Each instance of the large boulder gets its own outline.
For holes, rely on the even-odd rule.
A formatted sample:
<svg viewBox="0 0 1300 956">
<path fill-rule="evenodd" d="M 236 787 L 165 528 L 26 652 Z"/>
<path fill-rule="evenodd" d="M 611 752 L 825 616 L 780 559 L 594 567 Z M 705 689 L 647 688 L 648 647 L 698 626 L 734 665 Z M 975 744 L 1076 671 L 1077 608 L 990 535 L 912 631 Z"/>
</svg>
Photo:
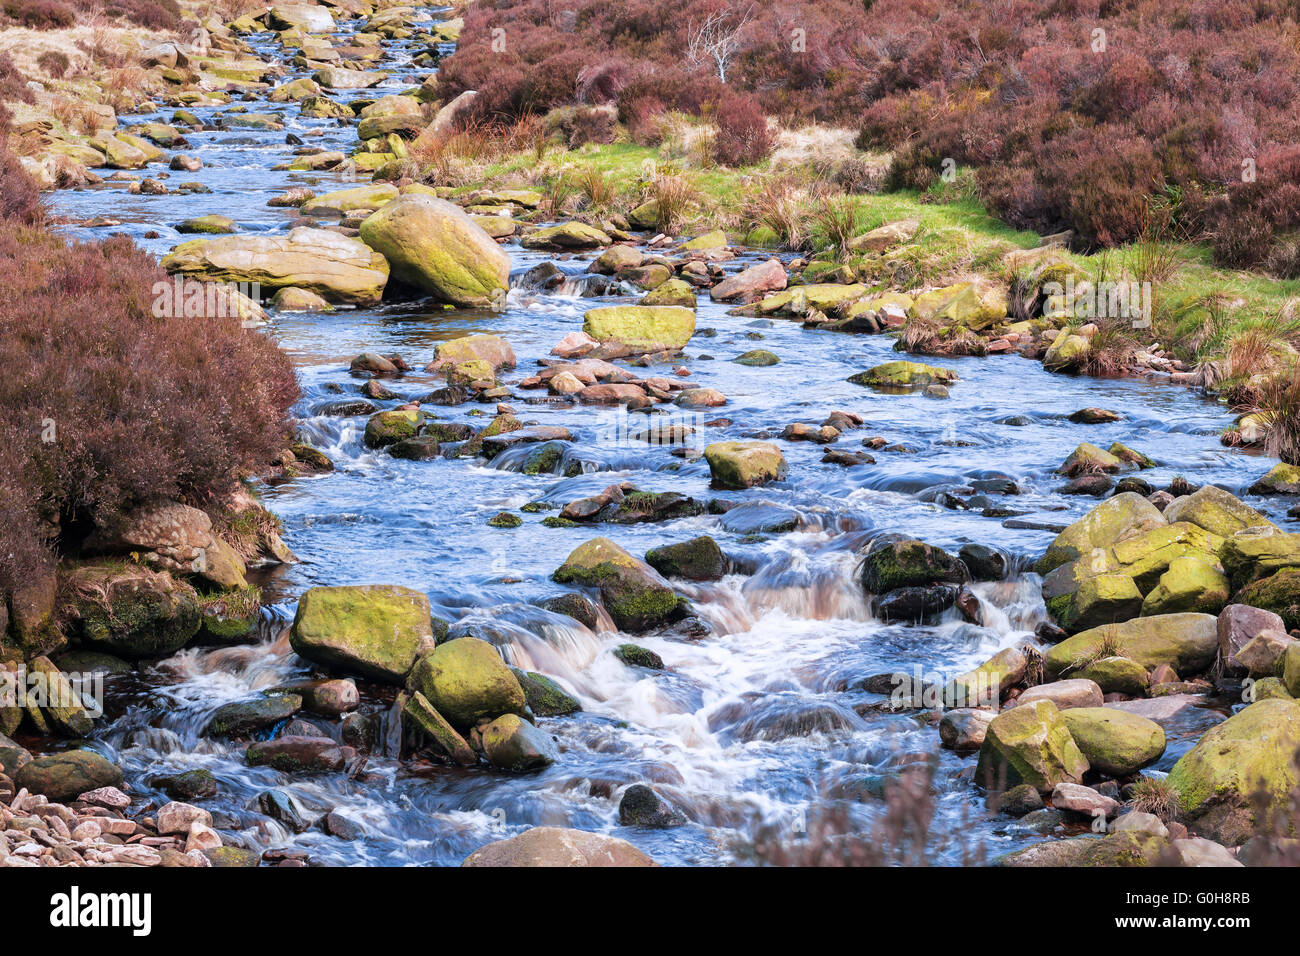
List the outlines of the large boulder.
<svg viewBox="0 0 1300 956">
<path fill-rule="evenodd" d="M 1284 533 L 1273 527 L 1251 527 L 1237 532 L 1225 541 L 1218 555 L 1234 589 L 1240 589 L 1257 580 L 1271 576 L 1278 571 L 1300 567 L 1300 533 Z"/>
<path fill-rule="evenodd" d="M 1208 558 L 1196 555 L 1186 555 L 1172 559 L 1168 568 L 1160 578 L 1155 588 L 1148 593 L 1143 602 L 1141 614 L 1148 616 L 1182 612 L 1195 612 L 1218 614 L 1228 602 L 1230 595 L 1230 584 L 1218 563 Z"/>
<path fill-rule="evenodd" d="M 161 262 L 169 273 L 191 276 L 204 281 L 258 283 L 264 291 L 296 286 L 315 293 L 328 301 L 365 307 L 378 304 L 388 279 L 389 267 L 384 257 L 363 243 L 330 230 L 301 227 L 292 230 L 285 236 L 225 236 L 212 239 L 196 239 L 177 245 Z"/>
<path fill-rule="evenodd" d="M 1126 492 L 1114 496 L 1094 508 L 1059 534 L 1035 566 L 1035 571 L 1043 576 L 1056 568 L 1089 554 L 1097 548 L 1109 548 L 1122 540 L 1168 524 L 1163 514 L 1150 502 L 1140 495 L 1130 492 Z"/>
<path fill-rule="evenodd" d="M 1300 495 L 1300 466 L 1283 463 L 1279 463 L 1249 487 L 1249 493 L 1255 495 Z"/>
<path fill-rule="evenodd" d="M 1277 572 L 1269 577 L 1252 582 L 1238 591 L 1233 598 L 1235 603 L 1247 604 L 1274 612 L 1280 617 L 1287 629 L 1300 628 L 1300 568 L 1288 568 Z"/>
<path fill-rule="evenodd" d="M 552 827 L 534 827 L 514 837 L 489 844 L 472 853 L 461 865 L 468 867 L 645 867 L 657 865 L 650 857 L 623 840 L 578 830 Z"/>
<path fill-rule="evenodd" d="M 266 16 L 267 24 L 274 29 L 284 30 L 297 29 L 304 33 L 331 33 L 337 28 L 328 7 L 305 3 L 283 3 L 272 5 Z"/>
<path fill-rule="evenodd" d="M 15 785 L 57 803 L 71 802 L 83 793 L 105 787 L 122 787 L 124 780 L 122 769 L 93 750 L 77 749 L 38 757 L 22 765 L 13 778 Z"/>
<path fill-rule="evenodd" d="M 1006 285 L 982 281 L 960 283 L 916 296 L 911 312 L 916 317 L 964 327 L 973 331 L 983 331 L 1007 318 L 1008 303 Z"/>
<path fill-rule="evenodd" d="M 1045 667 L 1049 676 L 1056 677 L 1068 670 L 1107 656 L 1122 656 L 1151 669 L 1163 664 L 1171 666 L 1179 675 L 1188 676 L 1205 671 L 1214 661 L 1218 649 L 1217 620 L 1212 614 L 1180 613 L 1132 619 L 1126 622 L 1105 625 L 1081 632 L 1052 647 L 1045 656 Z"/>
<path fill-rule="evenodd" d="M 1167 522 L 1189 522 L 1224 538 L 1229 538 L 1237 532 L 1250 528 L 1277 528 L 1265 516 L 1242 502 L 1230 493 L 1212 485 L 1205 485 L 1192 494 L 1176 498 L 1163 510 Z"/>
<path fill-rule="evenodd" d="M 434 646 L 430 603 L 424 594 L 405 587 L 386 585 L 312 587 L 300 598 L 290 637 L 294 651 L 308 660 L 393 684 L 400 684 L 420 655 Z"/>
<path fill-rule="evenodd" d="M 570 583 L 599 589 L 604 604 L 615 624 L 622 630 L 633 632 L 644 631 L 677 620 L 686 612 L 687 604 L 655 570 L 608 539 L 601 537 L 590 540 L 573 551 L 561 567 L 553 573 L 553 579 L 560 583 Z"/>
<path fill-rule="evenodd" d="M 462 637 L 441 644 L 418 660 L 407 679 L 408 690 L 422 694 L 433 708 L 455 727 L 471 729 L 480 718 L 496 718 L 502 715 L 523 713 L 526 705 L 525 694 L 519 682 L 493 645 L 477 638 Z"/>
<path fill-rule="evenodd" d="M 610 236 L 596 227 L 577 221 L 570 221 L 537 230 L 524 237 L 521 243 L 525 248 L 538 249 L 587 249 L 607 245 L 612 241 Z"/>
<path fill-rule="evenodd" d="M 519 772 L 541 769 L 554 763 L 558 755 L 557 748 L 551 736 L 514 714 L 505 714 L 480 729 L 483 751 L 489 763 L 498 768 Z"/>
<path fill-rule="evenodd" d="M 651 549 L 645 556 L 646 562 L 665 577 L 680 577 L 695 581 L 712 581 L 720 579 L 726 573 L 728 566 L 727 558 L 713 538 L 706 535 L 684 541 Z"/>
<path fill-rule="evenodd" d="M 879 595 L 899 588 L 923 586 L 938 583 L 960 584 L 969 580 L 969 572 L 962 561 L 941 548 L 897 535 L 882 535 L 872 540 L 864 555 L 861 574 L 862 585 L 866 591 Z"/>
<path fill-rule="evenodd" d="M 1289 809 L 1291 795 L 1300 782 L 1295 759 L 1300 746 L 1300 707 L 1293 701 L 1271 699 L 1255 702 L 1210 730 L 1173 767 L 1167 779 L 1176 792 L 1182 818 L 1193 832 L 1229 846 L 1239 845 L 1258 832 L 1266 832 L 1275 823 L 1290 826 Z"/>
<path fill-rule="evenodd" d="M 81 579 L 87 586 L 74 602 L 80 620 L 82 640 L 95 649 L 129 660 L 166 656 L 182 648 L 197 634 L 201 623 L 198 597 L 193 587 L 166 575 L 117 574 L 107 568 L 97 569 Z"/>
<path fill-rule="evenodd" d="M 696 320 L 695 312 L 691 309 L 679 306 L 605 306 L 588 310 L 584 316 L 583 332 L 599 343 L 612 345 L 630 354 L 681 350 L 694 333 Z"/>
<path fill-rule="evenodd" d="M 300 211 L 303 215 L 321 218 L 339 218 L 355 210 L 371 212 L 380 208 L 397 198 L 399 194 L 398 188 L 391 183 L 379 182 L 334 191 L 309 199 L 301 205 Z"/>
<path fill-rule="evenodd" d="M 423 194 L 406 194 L 388 203 L 363 221 L 360 228 L 361 240 L 388 260 L 394 278 L 429 293 L 446 302 L 463 307 L 491 306 L 509 285 L 510 258 L 484 230 L 461 209 L 450 202 Z"/>
<path fill-rule="evenodd" d="M 1089 768 L 1088 762 L 1074 741 L 1058 709 L 1050 701 L 1040 700 L 1002 712 L 989 723 L 980 749 L 975 782 L 989 791 L 1001 792 L 1022 783 L 1030 784 L 1041 792 L 1050 792 L 1061 782 L 1079 783 Z"/>
<path fill-rule="evenodd" d="M 788 472 L 788 467 L 780 449 L 772 443 L 757 441 L 725 441 L 708 444 L 703 452 L 709 466 L 714 488 L 739 490 L 770 482 L 784 479 Z"/>
<path fill-rule="evenodd" d="M 1094 770 L 1113 777 L 1128 776 L 1156 761 L 1164 753 L 1166 742 L 1164 730 L 1155 722 L 1135 714 L 1109 707 L 1082 707 L 1063 710 L 1061 716 L 1076 744 Z"/>
<path fill-rule="evenodd" d="M 481 360 L 489 364 L 494 370 L 514 368 L 516 364 L 516 357 L 509 343 L 498 336 L 490 334 L 478 334 L 456 338 L 440 344 L 436 347 L 434 360 L 426 367 L 426 371 L 435 371 L 448 369 L 466 362 Z"/>
<path fill-rule="evenodd" d="M 710 290 L 711 300 L 722 302 L 738 300 L 747 300 L 763 293 L 785 289 L 787 282 L 787 274 L 780 260 L 774 258 L 750 267 L 714 285 Z"/>
</svg>

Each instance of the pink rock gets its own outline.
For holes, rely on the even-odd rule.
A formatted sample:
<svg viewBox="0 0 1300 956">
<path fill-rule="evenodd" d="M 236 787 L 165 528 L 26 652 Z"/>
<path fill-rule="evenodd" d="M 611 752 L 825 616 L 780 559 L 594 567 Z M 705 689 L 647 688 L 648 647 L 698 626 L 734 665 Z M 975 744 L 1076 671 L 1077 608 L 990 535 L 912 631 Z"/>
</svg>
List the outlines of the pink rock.
<svg viewBox="0 0 1300 956">
<path fill-rule="evenodd" d="M 711 288 L 710 297 L 715 301 L 728 301 L 736 299 L 756 297 L 767 292 L 785 290 L 787 283 L 787 275 L 784 267 L 778 259 L 773 258 L 744 270 L 736 275 L 724 280 Z"/>
<path fill-rule="evenodd" d="M 181 802 L 171 802 L 160 808 L 156 816 L 156 825 L 159 835 L 188 834 L 195 822 L 211 825 L 212 817 L 208 811 L 190 804 Z"/>
<path fill-rule="evenodd" d="M 596 348 L 598 342 L 584 332 L 577 331 L 567 334 L 552 350 L 552 354 L 565 358 L 575 358 L 587 355 Z"/>
<path fill-rule="evenodd" d="M 78 798 L 77 802 L 84 804 L 98 806 L 116 810 L 123 810 L 131 804 L 131 798 L 116 787 L 103 787 L 83 793 Z"/>
</svg>

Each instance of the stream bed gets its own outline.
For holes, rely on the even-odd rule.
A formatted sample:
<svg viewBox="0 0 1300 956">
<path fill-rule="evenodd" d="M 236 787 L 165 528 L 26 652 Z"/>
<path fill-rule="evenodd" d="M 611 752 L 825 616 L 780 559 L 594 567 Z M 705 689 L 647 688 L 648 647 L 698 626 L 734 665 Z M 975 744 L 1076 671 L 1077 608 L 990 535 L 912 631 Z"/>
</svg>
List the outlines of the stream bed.
<svg viewBox="0 0 1300 956">
<path fill-rule="evenodd" d="M 882 712 L 882 697 L 859 688 L 864 677 L 897 671 L 947 679 L 1028 638 L 1045 615 L 1035 574 L 1019 569 L 1006 581 L 976 585 L 985 625 L 968 624 L 955 614 L 930 627 L 874 620 L 856 575 L 857 551 L 872 533 L 895 530 L 954 551 L 967 542 L 995 546 L 1028 568 L 1059 530 L 1098 502 L 1062 494 L 1055 469 L 1080 442 L 1124 442 L 1160 463 L 1142 476 L 1158 488 L 1177 475 L 1240 493 L 1273 462 L 1221 446 L 1217 435 L 1233 421 L 1222 406 L 1162 381 L 1065 377 L 1018 356 L 934 360 L 960 375 L 947 400 L 876 393 L 845 381 L 851 374 L 896 357 L 892 338 L 806 330 L 797 322 L 736 317 L 701 295 L 695 335 L 681 359 L 693 383 L 727 395 L 723 408 L 672 413 L 703 441 L 777 436 L 790 422 L 820 423 L 835 409 L 858 413 L 866 424 L 841 436 L 836 447 L 859 451 L 862 438 L 879 435 L 903 449 L 873 452 L 877 463 L 847 468 L 822 462 L 822 445 L 780 441 L 790 467 L 788 480 L 744 492 L 711 492 L 707 465 L 628 438 L 627 412 L 555 401 L 540 391 L 517 391 L 507 402 L 524 422 L 568 427 L 576 437 L 554 474 L 524 474 L 518 456 L 409 462 L 362 445 L 365 418 L 318 414 L 323 405 L 359 395 L 348 364 L 359 352 L 400 353 L 414 370 L 424 369 L 439 342 L 478 332 L 509 340 L 519 361 L 507 384 L 530 374 L 561 337 L 580 328 L 585 309 L 627 299 L 583 297 L 584 258 L 558 260 L 576 278 L 557 293 L 536 292 L 513 280 L 505 312 L 449 310 L 428 301 L 386 303 L 377 309 L 276 315 L 265 330 L 290 354 L 301 378 L 300 435 L 335 461 L 333 474 L 258 487 L 263 502 L 284 521 L 286 542 L 301 560 L 261 579 L 269 601 L 262 642 L 233 648 L 193 648 L 113 682 L 97 745 L 112 750 L 136 792 L 149 793 L 154 776 L 207 767 L 221 786 L 209 807 L 219 827 L 256 848 L 292 847 L 327 865 L 456 865 L 475 848 L 538 824 L 574 827 L 626 838 L 665 865 L 744 862 L 761 831 L 796 840 L 816 814 L 839 813 L 865 834 L 886 809 L 881 783 L 917 761 L 934 766 L 935 842 L 911 861 L 953 865 L 980 853 L 987 859 L 1043 838 L 1042 833 L 987 813 L 970 777 L 974 759 L 942 750 L 936 728 L 911 714 Z M 582 701 L 581 713 L 539 723 L 559 740 L 560 758 L 543 772 L 522 775 L 445 767 L 373 753 L 363 775 L 290 776 L 244 764 L 242 746 L 199 735 L 216 707 L 312 672 L 283 636 L 298 595 L 311 586 L 394 583 L 427 592 L 438 616 L 487 629 L 510 663 L 554 676 Z M 338 174 L 274 171 L 292 156 L 286 133 L 325 149 L 353 150 L 356 126 L 299 118 L 296 107 L 250 99 L 249 111 L 283 113 L 285 131 L 216 130 L 186 134 L 201 171 L 171 175 L 210 187 L 204 194 L 130 195 L 121 182 L 55 194 L 54 210 L 74 223 L 108 216 L 120 225 L 65 228 L 80 239 L 124 232 L 159 256 L 184 239 L 175 224 L 209 212 L 230 216 L 247 233 L 284 233 L 296 212 L 266 204 L 292 184 L 324 192 L 351 184 Z M 716 583 L 680 586 L 712 631 L 700 640 L 672 634 L 631 638 L 664 658 L 665 672 L 630 668 L 612 654 L 628 636 L 593 630 L 536 604 L 564 590 L 549 577 L 575 547 L 601 534 L 632 552 L 711 534 L 742 570 Z M 547 528 L 541 513 L 524 513 L 518 529 L 489 527 L 490 516 L 539 500 L 560 505 L 618 483 L 746 504 L 728 512 L 648 524 Z M 691 824 L 663 831 L 619 826 L 617 801 L 624 786 L 650 782 L 685 811 Z M 257 795 L 274 786 L 288 792 L 313 819 L 333 809 L 359 826 L 358 840 L 337 839 L 315 827 L 299 834 L 257 811 Z M 991 496 L 1011 517 L 945 507 L 936 487 L 1008 478 L 1020 493 Z M 341 100 L 400 92 L 424 79 L 401 41 L 388 46 L 388 80 L 373 90 L 330 93 Z M 410 399 L 444 384 L 435 374 L 415 371 L 385 384 Z M 494 406 L 473 404 L 432 409 L 440 418 L 482 426 Z M 1121 412 L 1115 424 L 1077 425 L 1066 416 L 1089 405 Z M 730 360 L 759 346 L 780 356 L 777 366 L 748 368 Z M 516 279 L 549 255 L 508 245 Z M 385 713 L 383 690 L 362 683 L 364 708 Z M 1174 738 L 1156 770 L 1166 770 L 1191 743 Z M 280 56 L 272 34 L 249 38 L 262 56 Z M 1251 498 L 1251 504 L 1283 523 L 1275 503 Z M 130 121 L 169 121 L 170 108 Z M 195 108 L 204 121 L 225 108 Z"/>
</svg>

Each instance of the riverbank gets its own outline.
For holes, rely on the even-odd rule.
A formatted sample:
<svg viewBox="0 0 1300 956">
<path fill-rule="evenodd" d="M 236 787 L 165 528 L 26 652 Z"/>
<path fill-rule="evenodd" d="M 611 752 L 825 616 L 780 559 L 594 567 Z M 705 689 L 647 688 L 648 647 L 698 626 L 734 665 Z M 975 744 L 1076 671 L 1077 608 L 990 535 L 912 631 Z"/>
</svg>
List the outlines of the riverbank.
<svg viewBox="0 0 1300 956">
<path fill-rule="evenodd" d="M 1232 768 L 1199 756 L 1224 740 L 1251 741 L 1256 719 L 1287 723 L 1290 597 L 1263 587 L 1295 563 L 1285 497 L 1250 488 L 1272 466 L 1219 443 L 1232 418 L 1167 380 L 1192 368 L 1144 360 L 1160 379 L 1060 376 L 1043 364 L 1057 340 L 1095 342 L 1106 328 L 1042 313 L 1049 270 L 1097 264 L 997 226 L 968 198 L 857 194 L 839 228 L 853 255 L 765 247 L 743 209 L 762 202 L 758 171 L 701 171 L 643 146 L 493 148 L 490 163 L 440 166 L 444 181 L 367 181 L 362 166 L 400 173 L 447 105 L 420 106 L 441 28 L 418 12 L 340 20 L 327 45 L 374 69 L 339 71 L 320 42 L 244 26 L 243 41 L 278 85 L 247 84 L 233 105 L 217 91 L 137 117 L 157 139 L 181 132 L 186 188 L 148 167 L 53 199 L 74 235 L 127 231 L 179 277 L 259 283 L 275 296 L 262 328 L 292 355 L 304 395 L 294 409 L 300 445 L 258 489 L 302 562 L 255 574 L 267 607 L 241 626 L 136 656 L 108 686 L 107 713 L 89 745 L 120 771 L 137 842 L 185 855 L 197 821 L 240 861 L 344 863 L 598 861 L 687 863 L 857 860 L 943 863 L 1011 854 L 1017 862 L 1261 862 L 1278 852 L 1264 820 L 1250 828 L 1193 800 L 1206 777 Z M 1265 563 L 1234 564 L 1227 541 L 1248 525 L 1282 548 Z M 894 342 L 929 323 L 931 361 L 899 364 Z M 1115 556 L 1099 576 L 1060 572 L 1093 547 Z M 917 845 L 896 818 L 905 804 L 936 839 Z M 1221 642 L 1244 590 L 1261 610 Z M 1273 697 L 1242 708 L 1242 668 Z M 152 816 L 170 805 L 191 829 L 164 834 Z M 27 723 L 18 740 L 40 760 L 49 742 Z M 1042 730 L 1053 750 L 1026 761 L 1022 744 Z M 1096 813 L 1125 824 L 1097 841 Z M 143 633 L 131 625 L 108 632 L 124 647 Z M 178 787 L 175 777 L 206 770 L 201 787 Z M 1295 785 L 1279 763 L 1269 793 Z M 1115 622 L 1142 635 L 1091 633 Z M 785 222 L 819 221 L 800 205 Z M 194 240 L 195 220 L 218 234 Z"/>
</svg>

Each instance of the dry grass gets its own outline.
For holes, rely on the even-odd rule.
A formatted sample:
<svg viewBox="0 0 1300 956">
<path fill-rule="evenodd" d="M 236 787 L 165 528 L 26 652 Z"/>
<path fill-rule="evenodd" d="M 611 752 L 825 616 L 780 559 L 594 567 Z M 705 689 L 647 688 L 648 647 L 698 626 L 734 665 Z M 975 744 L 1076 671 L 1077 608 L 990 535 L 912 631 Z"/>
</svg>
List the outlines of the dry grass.
<svg viewBox="0 0 1300 956">
<path fill-rule="evenodd" d="M 643 201 L 653 201 L 659 210 L 657 227 L 661 232 L 669 234 L 676 233 L 689 223 L 702 204 L 702 196 L 695 184 L 684 174 L 659 170 L 643 185 L 642 192 Z"/>
<path fill-rule="evenodd" d="M 770 160 L 772 172 L 810 170 L 816 178 L 827 181 L 849 192 L 875 192 L 880 189 L 889 166 L 889 154 L 865 153 L 854 147 L 855 130 L 815 125 L 793 130 L 778 130 L 776 148 Z"/>
<path fill-rule="evenodd" d="M 744 207 L 743 214 L 751 225 L 766 227 L 776 235 L 782 247 L 791 251 L 806 251 L 812 246 L 805 206 L 808 193 L 795 176 L 767 177 L 761 184 L 757 192 Z"/>
<path fill-rule="evenodd" d="M 1265 443 L 1267 453 L 1289 464 L 1300 465 L 1300 366 L 1292 365 L 1288 368 L 1271 376 L 1260 388 L 1254 411 L 1262 413 L 1270 422 Z"/>
<path fill-rule="evenodd" d="M 824 187 L 816 190 L 813 199 L 811 213 L 814 233 L 822 247 L 833 249 L 838 257 L 843 258 L 849 253 L 849 244 L 859 233 L 858 207 L 852 197 L 842 194 L 836 195 Z"/>
<path fill-rule="evenodd" d="M 1167 779 L 1148 776 L 1142 776 L 1134 786 L 1131 797 L 1132 806 L 1135 811 L 1150 813 L 1158 817 L 1163 823 L 1172 823 L 1177 821 L 1179 804 L 1177 792 Z"/>
</svg>

